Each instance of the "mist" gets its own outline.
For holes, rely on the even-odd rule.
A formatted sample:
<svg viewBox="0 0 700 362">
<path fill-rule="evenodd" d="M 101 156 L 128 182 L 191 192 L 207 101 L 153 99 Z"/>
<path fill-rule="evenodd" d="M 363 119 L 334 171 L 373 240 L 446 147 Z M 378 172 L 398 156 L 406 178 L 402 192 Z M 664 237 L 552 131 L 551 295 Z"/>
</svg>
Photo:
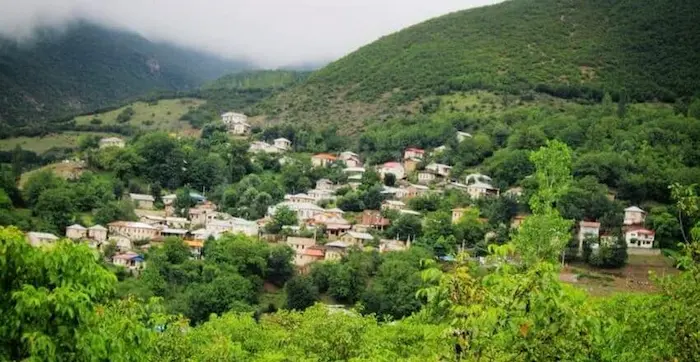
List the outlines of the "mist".
<svg viewBox="0 0 700 362">
<path fill-rule="evenodd" d="M 40 26 L 61 26 L 79 19 L 136 32 L 152 41 L 166 41 L 231 58 L 249 58 L 261 67 L 275 67 L 306 63 L 315 63 L 334 60 L 378 38 L 410 25 L 453 11 L 500 2 L 496 0 L 275 0 L 201 0 L 195 1 L 169 0 L 0 0 L 0 35 L 17 39 L 30 39 L 34 29 Z"/>
</svg>

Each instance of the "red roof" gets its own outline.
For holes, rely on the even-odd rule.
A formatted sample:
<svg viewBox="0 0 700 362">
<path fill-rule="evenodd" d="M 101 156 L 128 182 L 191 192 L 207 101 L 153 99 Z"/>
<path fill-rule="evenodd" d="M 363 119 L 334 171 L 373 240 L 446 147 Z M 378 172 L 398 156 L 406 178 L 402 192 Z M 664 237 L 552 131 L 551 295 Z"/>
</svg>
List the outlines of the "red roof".
<svg viewBox="0 0 700 362">
<path fill-rule="evenodd" d="M 382 165 L 385 167 L 391 168 L 398 167 L 402 167 L 402 165 L 400 163 L 396 162 L 387 162 Z"/>
<path fill-rule="evenodd" d="M 579 225 L 582 227 L 589 227 L 594 228 L 598 228 L 602 225 L 598 222 L 582 221 L 581 221 Z"/>
<path fill-rule="evenodd" d="M 320 257 L 324 257 L 325 253 L 323 249 L 317 248 L 307 248 L 304 252 L 305 255 L 309 256 Z"/>
<path fill-rule="evenodd" d="M 331 154 L 327 153 L 322 153 L 312 156 L 312 158 L 313 158 L 326 159 L 324 160 L 334 161 L 338 158 L 337 157 Z"/>
<path fill-rule="evenodd" d="M 636 232 L 639 234 L 655 235 L 655 231 L 654 231 L 640 227 L 638 228 L 632 228 L 627 231 L 627 233 L 632 232 Z"/>
</svg>

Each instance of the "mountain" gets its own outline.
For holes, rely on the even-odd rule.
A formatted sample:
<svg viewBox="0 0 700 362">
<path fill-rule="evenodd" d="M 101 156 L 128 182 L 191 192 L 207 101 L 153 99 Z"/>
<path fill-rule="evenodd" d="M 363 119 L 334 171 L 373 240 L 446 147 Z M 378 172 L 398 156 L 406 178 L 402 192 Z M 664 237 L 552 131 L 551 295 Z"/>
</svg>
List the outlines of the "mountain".
<svg viewBox="0 0 700 362">
<path fill-rule="evenodd" d="M 22 126 L 44 123 L 48 120 L 72 114 L 81 113 L 108 106 L 152 91 L 156 89 L 182 91 L 195 89 L 204 82 L 233 71 L 251 67 L 246 61 L 233 61 L 166 43 L 152 42 L 136 34 L 107 28 L 85 22 L 77 22 L 62 30 L 44 28 L 38 30 L 31 42 L 21 43 L 6 39 L 0 39 L 0 120 L 5 127 Z"/>
<path fill-rule="evenodd" d="M 599 101 L 607 91 L 616 99 L 623 95 L 638 101 L 654 100 L 669 101 L 691 96 L 700 90 L 700 13 L 696 0 L 586 0 L 511 0 L 500 4 L 457 12 L 433 19 L 382 38 L 313 73 L 306 82 L 268 101 L 264 108 L 273 116 L 291 120 L 330 120 L 347 124 L 347 120 L 358 120 L 414 107 L 413 101 L 425 96 L 475 89 L 521 93 L 534 90 L 565 98 L 585 98 Z"/>
</svg>

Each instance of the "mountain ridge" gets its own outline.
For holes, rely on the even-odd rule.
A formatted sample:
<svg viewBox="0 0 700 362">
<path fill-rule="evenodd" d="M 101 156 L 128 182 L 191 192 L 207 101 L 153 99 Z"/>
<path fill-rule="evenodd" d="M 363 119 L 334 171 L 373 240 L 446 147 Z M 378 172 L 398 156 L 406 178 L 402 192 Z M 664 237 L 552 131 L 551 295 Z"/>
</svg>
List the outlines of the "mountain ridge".
<svg viewBox="0 0 700 362">
<path fill-rule="evenodd" d="M 56 34 L 52 33 L 51 28 L 40 29 L 31 43 L 20 43 L 6 38 L 0 40 L 0 119 L 5 126 L 23 126 L 42 123 L 68 115 L 82 113 L 114 104 L 156 90 L 183 91 L 194 90 L 205 82 L 227 73 L 251 68 L 250 62 L 223 59 L 217 56 L 163 42 L 153 42 L 135 33 L 107 28 L 84 21 L 77 21 Z"/>
<path fill-rule="evenodd" d="M 329 119 L 333 122 L 368 119 L 394 114 L 399 106 L 411 108 L 411 103 L 424 97 L 477 89 L 511 93 L 541 92 L 564 98 L 579 98 L 598 102 L 607 91 L 616 100 L 623 97 L 639 101 L 659 100 L 669 102 L 688 98 L 700 91 L 700 38 L 700 11 L 692 0 L 654 0 L 642 2 L 602 0 L 581 1 L 563 0 L 512 0 L 503 3 L 455 12 L 417 24 L 373 42 L 311 74 L 307 81 L 269 101 L 262 107 L 273 117 L 292 121 Z"/>
</svg>

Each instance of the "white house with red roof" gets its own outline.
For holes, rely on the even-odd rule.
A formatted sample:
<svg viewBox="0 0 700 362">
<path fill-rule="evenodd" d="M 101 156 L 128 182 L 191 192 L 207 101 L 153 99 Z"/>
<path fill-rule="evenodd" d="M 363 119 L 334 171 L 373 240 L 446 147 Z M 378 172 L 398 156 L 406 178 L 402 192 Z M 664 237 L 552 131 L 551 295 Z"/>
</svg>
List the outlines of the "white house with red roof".
<svg viewBox="0 0 700 362">
<path fill-rule="evenodd" d="M 629 248 L 644 248 L 649 249 L 653 248 L 655 236 L 655 232 L 651 230 L 641 227 L 634 227 L 628 228 L 625 232 L 625 239 Z"/>
<path fill-rule="evenodd" d="M 413 147 L 405 149 L 404 154 L 404 159 L 409 159 L 413 158 L 422 159 L 424 158 L 425 150 L 418 148 L 414 148 Z"/>
<path fill-rule="evenodd" d="M 386 174 L 391 173 L 395 176 L 397 180 L 404 179 L 406 175 L 405 174 L 405 170 L 402 164 L 398 162 L 386 162 L 378 168 L 377 172 L 384 178 Z"/>
</svg>

